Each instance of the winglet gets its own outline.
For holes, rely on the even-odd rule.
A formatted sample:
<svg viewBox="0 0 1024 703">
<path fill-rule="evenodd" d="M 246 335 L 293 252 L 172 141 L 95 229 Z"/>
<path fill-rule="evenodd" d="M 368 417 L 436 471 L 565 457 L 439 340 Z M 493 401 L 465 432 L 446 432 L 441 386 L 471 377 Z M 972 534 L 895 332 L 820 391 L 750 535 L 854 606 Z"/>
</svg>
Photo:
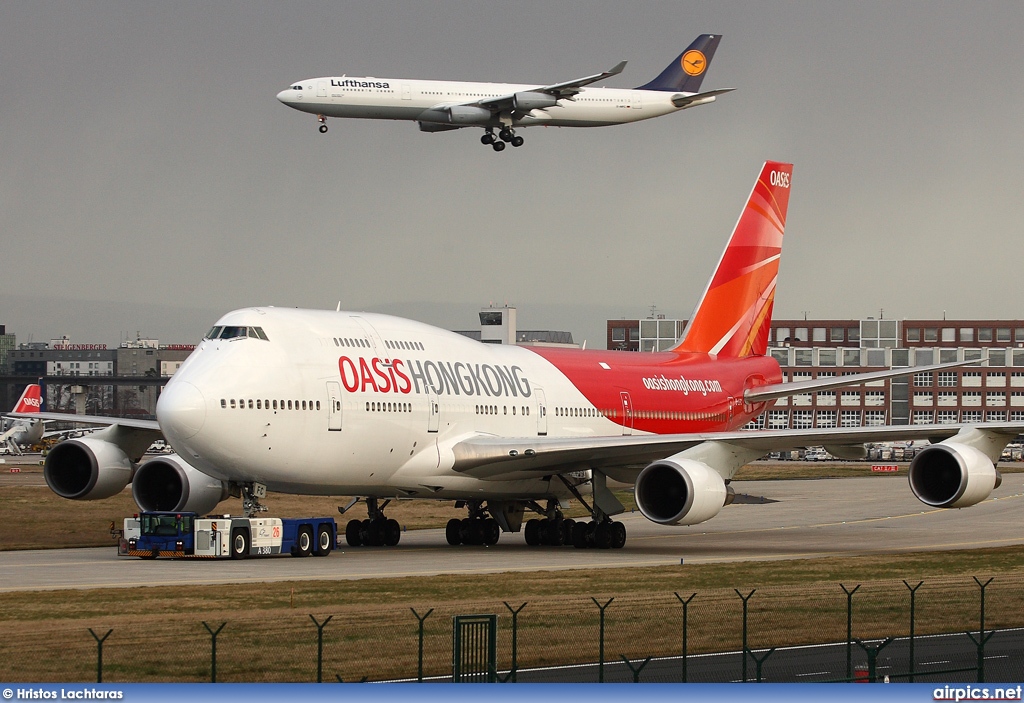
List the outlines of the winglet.
<svg viewBox="0 0 1024 703">
<path fill-rule="evenodd" d="M 652 81 L 637 88 L 639 90 L 666 91 L 692 93 L 698 92 L 721 38 L 721 34 L 702 34 L 690 45 Z"/>
<path fill-rule="evenodd" d="M 611 69 L 607 71 L 602 76 L 606 78 L 622 73 L 628 61 L 624 60 L 618 63 Z"/>
<path fill-rule="evenodd" d="M 675 350 L 682 352 L 698 352 L 729 357 L 764 355 L 766 351 L 789 198 L 792 164 L 768 161 L 764 164 L 714 273 L 690 320 L 685 336 Z"/>
<path fill-rule="evenodd" d="M 40 413 L 42 400 L 41 395 L 41 387 L 37 384 L 29 384 L 24 390 L 18 402 L 15 406 L 13 412 L 20 413 Z"/>
</svg>

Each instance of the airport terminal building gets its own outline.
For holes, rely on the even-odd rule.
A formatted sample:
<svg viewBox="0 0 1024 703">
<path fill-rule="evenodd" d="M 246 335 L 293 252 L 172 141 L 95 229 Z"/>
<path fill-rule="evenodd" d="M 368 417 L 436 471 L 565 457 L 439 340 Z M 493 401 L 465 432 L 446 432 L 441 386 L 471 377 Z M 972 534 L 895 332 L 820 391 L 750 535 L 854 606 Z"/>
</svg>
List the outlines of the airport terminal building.
<svg viewBox="0 0 1024 703">
<path fill-rule="evenodd" d="M 799 381 L 822 377 L 958 361 L 982 361 L 979 365 L 886 380 L 851 389 L 803 394 L 779 400 L 773 409 L 766 412 L 751 427 L 799 429 L 913 424 L 1024 421 L 1024 320 L 979 320 L 869 319 L 831 319 L 774 320 L 772 326 L 768 353 L 781 364 L 784 381 Z M 680 336 L 686 321 L 658 318 L 641 320 L 608 320 L 608 348 L 650 351 L 669 349 L 675 342 L 667 338 L 674 329 Z"/>
</svg>

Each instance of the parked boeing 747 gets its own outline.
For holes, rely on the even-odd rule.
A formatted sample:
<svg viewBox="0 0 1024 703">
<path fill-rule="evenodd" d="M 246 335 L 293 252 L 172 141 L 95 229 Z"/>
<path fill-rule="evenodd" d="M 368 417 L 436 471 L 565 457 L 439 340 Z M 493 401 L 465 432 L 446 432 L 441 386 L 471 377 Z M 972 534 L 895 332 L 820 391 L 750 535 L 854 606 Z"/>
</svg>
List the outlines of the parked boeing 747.
<svg viewBox="0 0 1024 703">
<path fill-rule="evenodd" d="M 424 132 L 437 132 L 469 127 L 481 127 L 485 131 L 480 141 L 498 151 L 504 150 L 507 143 L 517 148 L 523 144 L 523 138 L 515 133 L 516 128 L 538 125 L 569 127 L 589 127 L 613 125 L 652 118 L 715 101 L 716 96 L 732 89 L 698 92 L 722 35 L 706 34 L 700 36 L 651 82 L 633 89 L 589 88 L 592 84 L 623 72 L 626 62 L 621 62 L 608 71 L 578 79 L 549 85 L 484 83 L 343 76 L 315 78 L 296 82 L 276 96 L 284 105 L 318 116 L 320 132 L 328 132 L 326 117 L 403 120 L 416 121 Z"/>
<path fill-rule="evenodd" d="M 538 515 L 524 524 L 527 544 L 623 547 L 626 527 L 612 519 L 624 509 L 608 486 L 608 479 L 633 485 L 637 504 L 644 517 L 662 525 L 693 525 L 710 519 L 732 501 L 731 479 L 740 467 L 771 451 L 813 445 L 841 458 L 864 457 L 864 443 L 922 438 L 936 442 L 917 453 L 909 468 L 910 489 L 923 503 L 936 508 L 963 508 L 984 500 L 1001 480 L 995 466 L 1003 447 L 1024 428 L 1024 423 L 764 430 L 741 429 L 780 398 L 950 367 L 943 364 L 784 383 L 778 363 L 766 351 L 791 185 L 792 165 L 767 161 L 762 168 L 729 241 L 680 342 L 672 350 L 654 353 L 488 345 L 421 323 L 381 314 L 265 307 L 243 309 L 224 314 L 167 384 L 157 404 L 157 421 L 73 417 L 112 424 L 88 437 L 61 442 L 46 457 L 44 475 L 53 492 L 68 499 L 98 499 L 118 494 L 129 482 L 141 510 L 207 512 L 230 496 L 241 496 L 247 513 L 259 512 L 266 490 L 296 494 L 354 496 L 366 503 L 367 518 L 349 521 L 345 534 L 350 545 L 396 545 L 400 536 L 399 524 L 385 515 L 387 501 L 400 498 L 451 501 L 469 512 L 449 522 L 446 534 L 450 544 L 494 544 L 503 532 L 521 531 L 526 513 Z M 137 465 L 146 448 L 162 434 L 177 453 Z M 586 507 L 593 519 L 573 523 L 561 510 L 573 498 Z"/>
</svg>

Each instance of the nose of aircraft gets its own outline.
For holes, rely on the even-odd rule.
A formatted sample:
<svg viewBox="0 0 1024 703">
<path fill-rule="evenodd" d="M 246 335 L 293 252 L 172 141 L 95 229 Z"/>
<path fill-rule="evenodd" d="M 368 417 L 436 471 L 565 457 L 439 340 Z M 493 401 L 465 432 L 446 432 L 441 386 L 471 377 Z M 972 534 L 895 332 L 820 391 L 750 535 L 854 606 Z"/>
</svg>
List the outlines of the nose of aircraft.
<svg viewBox="0 0 1024 703">
<path fill-rule="evenodd" d="M 278 93 L 276 97 L 281 102 L 287 104 L 291 101 L 291 93 L 296 92 L 290 89 L 286 89 Z"/>
<path fill-rule="evenodd" d="M 156 411 L 158 421 L 165 436 L 173 445 L 175 439 L 182 440 L 191 438 L 201 430 L 206 418 L 206 401 L 199 389 L 191 383 L 180 381 L 169 383 L 165 388 L 158 401 Z"/>
</svg>

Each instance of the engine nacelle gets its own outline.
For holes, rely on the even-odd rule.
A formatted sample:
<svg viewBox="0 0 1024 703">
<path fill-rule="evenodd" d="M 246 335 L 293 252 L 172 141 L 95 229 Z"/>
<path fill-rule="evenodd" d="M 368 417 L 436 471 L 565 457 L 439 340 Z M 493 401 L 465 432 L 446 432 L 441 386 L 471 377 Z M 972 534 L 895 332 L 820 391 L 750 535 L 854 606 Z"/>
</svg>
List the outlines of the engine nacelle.
<svg viewBox="0 0 1024 703">
<path fill-rule="evenodd" d="M 418 116 L 419 121 L 428 123 L 484 125 L 491 123 L 493 117 L 491 111 L 483 108 L 461 105 L 456 105 L 448 107 L 432 108 L 425 111 Z"/>
<path fill-rule="evenodd" d="M 654 522 L 667 525 L 691 525 L 703 522 L 715 516 L 731 499 L 731 493 L 720 474 L 703 463 L 676 455 L 650 464 L 637 477 L 634 489 L 637 505 L 644 516 Z"/>
<path fill-rule="evenodd" d="M 210 477 L 194 468 L 177 455 L 169 455 L 146 462 L 139 467 L 133 482 L 132 493 L 136 503 L 142 511 L 167 511 L 194 512 L 201 515 L 209 513 L 222 501 L 229 497 L 229 487 L 226 482 Z"/>
<path fill-rule="evenodd" d="M 86 437 L 66 440 L 57 444 L 49 452 L 44 463 L 44 477 L 51 490 L 61 497 L 76 500 L 92 500 L 108 498 L 122 491 L 132 479 L 133 465 L 126 453 L 115 444 L 104 440 Z"/>
<path fill-rule="evenodd" d="M 929 506 L 945 508 L 959 508 L 971 506 L 983 500 L 1001 484 L 1001 476 L 987 456 L 977 449 L 968 445 L 944 442 L 926 447 L 917 453 L 910 464 L 909 473 L 910 488 L 918 499 Z"/>
<path fill-rule="evenodd" d="M 540 109 L 552 107 L 558 104 L 558 100 L 554 96 L 544 93 L 526 91 L 515 93 L 513 97 L 513 105 L 515 110 L 522 112 L 528 112 L 535 109 Z"/>
</svg>

